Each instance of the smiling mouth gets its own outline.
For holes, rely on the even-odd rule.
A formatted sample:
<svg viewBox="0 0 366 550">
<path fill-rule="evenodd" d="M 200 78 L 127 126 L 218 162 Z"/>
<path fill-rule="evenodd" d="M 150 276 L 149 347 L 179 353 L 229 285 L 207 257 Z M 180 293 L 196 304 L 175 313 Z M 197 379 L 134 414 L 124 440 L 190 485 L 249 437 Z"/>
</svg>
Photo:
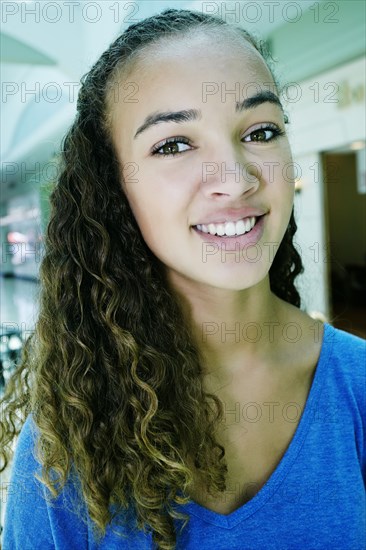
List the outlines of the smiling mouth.
<svg viewBox="0 0 366 550">
<path fill-rule="evenodd" d="M 244 218 L 239 220 L 235 222 L 229 222 L 216 224 L 212 223 L 208 224 L 199 224 L 193 227 L 197 230 L 203 233 L 208 234 L 215 235 L 221 237 L 227 237 L 238 236 L 243 235 L 250 232 L 262 216 L 253 217 Z"/>
</svg>

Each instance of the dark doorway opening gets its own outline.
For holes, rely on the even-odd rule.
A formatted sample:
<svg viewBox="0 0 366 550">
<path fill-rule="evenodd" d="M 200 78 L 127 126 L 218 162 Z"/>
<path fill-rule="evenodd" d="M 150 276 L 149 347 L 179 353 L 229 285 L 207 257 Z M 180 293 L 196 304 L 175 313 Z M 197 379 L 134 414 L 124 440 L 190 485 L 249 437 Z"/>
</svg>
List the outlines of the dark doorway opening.
<svg viewBox="0 0 366 550">
<path fill-rule="evenodd" d="M 366 338 L 366 194 L 360 191 L 360 183 L 359 178 L 365 177 L 360 169 L 356 151 L 344 150 L 330 151 L 322 154 L 324 179 L 325 217 L 325 231 L 327 247 L 327 269 L 330 294 L 329 298 L 331 323 L 336 327 Z"/>
</svg>

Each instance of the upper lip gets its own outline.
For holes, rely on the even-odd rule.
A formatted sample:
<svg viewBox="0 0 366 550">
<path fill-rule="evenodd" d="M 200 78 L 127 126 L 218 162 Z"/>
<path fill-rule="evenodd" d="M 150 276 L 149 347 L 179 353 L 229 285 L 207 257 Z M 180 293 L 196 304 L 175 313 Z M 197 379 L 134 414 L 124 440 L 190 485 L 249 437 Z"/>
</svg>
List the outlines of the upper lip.
<svg viewBox="0 0 366 550">
<path fill-rule="evenodd" d="M 221 209 L 210 214 L 204 217 L 198 222 L 193 225 L 206 225 L 212 223 L 217 224 L 237 221 L 244 218 L 253 217 L 258 217 L 263 215 L 267 213 L 266 211 L 259 209 L 255 208 L 243 207 L 245 208 L 237 209 L 231 208 Z"/>
</svg>

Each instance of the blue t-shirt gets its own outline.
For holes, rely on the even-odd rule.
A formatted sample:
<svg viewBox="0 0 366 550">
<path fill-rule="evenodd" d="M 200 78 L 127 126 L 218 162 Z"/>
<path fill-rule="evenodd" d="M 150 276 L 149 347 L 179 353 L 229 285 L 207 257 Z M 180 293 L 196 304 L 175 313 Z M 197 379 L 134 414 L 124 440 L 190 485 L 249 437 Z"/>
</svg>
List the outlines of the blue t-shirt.
<svg viewBox="0 0 366 550">
<path fill-rule="evenodd" d="M 191 500 L 185 505 L 174 505 L 177 510 L 187 512 L 191 520 L 180 534 L 181 520 L 174 520 L 177 528 L 177 550 L 366 550 L 366 500 L 365 493 L 366 471 L 366 340 L 337 329 L 326 323 L 320 355 L 307 400 L 295 433 L 279 464 L 266 483 L 252 499 L 230 514 L 224 515 L 209 510 Z M 76 516 L 74 503 L 69 499 L 76 497 L 75 486 L 70 480 L 56 501 L 46 502 L 44 486 L 32 475 L 41 468 L 32 453 L 36 431 L 35 424 L 29 414 L 19 436 L 13 461 L 8 491 L 3 539 L 3 550 L 107 550 L 128 549 L 141 550 L 153 548 L 151 533 L 140 531 L 128 526 L 119 528 L 128 538 L 118 537 L 109 526 L 102 542 L 98 546 L 93 536 L 89 517 L 85 523 Z"/>
</svg>

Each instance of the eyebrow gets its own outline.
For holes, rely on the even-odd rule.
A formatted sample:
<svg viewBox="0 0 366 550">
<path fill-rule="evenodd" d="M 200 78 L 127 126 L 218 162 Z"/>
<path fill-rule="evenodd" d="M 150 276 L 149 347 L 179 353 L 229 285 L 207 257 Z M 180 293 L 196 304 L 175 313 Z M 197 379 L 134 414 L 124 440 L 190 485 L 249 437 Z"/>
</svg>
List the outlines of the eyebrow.
<svg viewBox="0 0 366 550">
<path fill-rule="evenodd" d="M 147 116 L 141 126 L 137 130 L 134 136 L 134 139 L 149 128 L 155 125 L 166 122 L 172 122 L 179 123 L 193 121 L 201 119 L 202 115 L 201 110 L 193 109 L 186 109 L 174 112 L 169 111 L 165 112 L 157 112 Z M 277 95 L 270 91 L 261 91 L 256 94 L 239 102 L 235 102 L 235 112 L 239 113 L 245 110 L 256 108 L 258 106 L 268 102 L 279 106 L 282 112 L 284 112 L 283 107 Z"/>
</svg>

